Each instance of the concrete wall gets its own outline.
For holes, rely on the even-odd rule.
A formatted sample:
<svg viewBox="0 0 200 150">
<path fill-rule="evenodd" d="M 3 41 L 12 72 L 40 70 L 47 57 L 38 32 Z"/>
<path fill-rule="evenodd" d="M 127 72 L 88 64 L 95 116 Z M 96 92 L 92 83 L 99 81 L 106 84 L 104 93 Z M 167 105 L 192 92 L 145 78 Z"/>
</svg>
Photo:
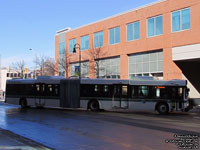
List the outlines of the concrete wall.
<svg viewBox="0 0 200 150">
<path fill-rule="evenodd" d="M 177 47 L 172 48 L 173 61 L 186 60 L 196 59 L 200 59 L 200 44 L 191 44 L 193 45 L 188 45 Z"/>
</svg>

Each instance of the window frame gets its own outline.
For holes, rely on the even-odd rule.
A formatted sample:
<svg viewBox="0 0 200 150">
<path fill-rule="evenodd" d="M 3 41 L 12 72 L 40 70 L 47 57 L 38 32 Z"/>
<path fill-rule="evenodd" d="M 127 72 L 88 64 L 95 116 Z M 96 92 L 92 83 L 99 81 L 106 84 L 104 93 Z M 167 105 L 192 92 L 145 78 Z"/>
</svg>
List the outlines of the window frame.
<svg viewBox="0 0 200 150">
<path fill-rule="evenodd" d="M 163 50 L 157 50 L 155 51 L 146 52 L 138 53 L 133 53 L 128 55 L 128 71 L 129 79 L 131 79 L 131 76 L 136 76 L 140 75 L 143 76 L 148 75 L 148 76 L 153 73 L 163 73 Z M 156 63 L 156 71 L 152 71 L 151 68 L 151 63 Z M 142 68 L 142 71 L 137 71 L 137 64 L 140 64 Z M 156 55 L 156 59 L 155 60 L 151 60 L 151 56 L 149 55 L 154 54 Z M 136 60 L 138 55 L 138 57 L 141 57 L 141 62 L 137 62 Z M 147 71 L 145 67 L 144 69 L 144 64 L 147 64 L 148 68 L 147 67 L 148 71 Z M 159 63 L 161 63 L 162 61 L 162 69 L 160 68 Z M 134 66 L 134 68 L 135 66 L 134 71 L 130 68 L 132 67 Z M 145 60 L 144 59 L 145 57 L 149 59 Z"/>
<path fill-rule="evenodd" d="M 84 35 L 80 37 L 80 43 L 81 41 L 80 47 L 81 52 L 82 51 L 87 50 L 89 50 L 89 34 L 85 35 Z M 85 38 L 88 37 L 88 47 L 86 49 L 86 39 Z M 82 38 L 84 38 L 84 47 L 82 45 Z"/>
<path fill-rule="evenodd" d="M 159 15 L 147 18 L 147 29 L 146 32 L 147 30 L 147 38 L 149 38 L 163 35 L 163 15 L 161 14 Z M 156 18 L 159 18 L 157 17 L 162 17 L 162 33 L 157 35 L 156 32 Z M 148 34 L 149 34 L 148 30 L 149 32 L 148 27 L 148 20 L 150 19 L 154 19 L 154 35 L 150 36 Z"/>
<path fill-rule="evenodd" d="M 69 40 L 69 53 L 73 53 L 74 46 L 77 42 L 76 38 L 74 38 Z M 73 46 L 72 46 L 72 51 L 70 51 L 70 41 L 72 41 Z M 75 42 L 74 42 L 75 41 Z M 74 43 L 75 43 L 75 44 Z"/>
<path fill-rule="evenodd" d="M 140 21 L 139 20 L 137 21 L 131 22 L 126 24 L 126 41 L 129 42 L 133 41 L 140 40 Z M 132 30 L 133 28 L 133 34 L 132 32 L 133 39 L 129 40 L 128 39 L 128 31 L 127 33 L 128 29 L 128 25 L 129 25 L 132 24 L 133 26 Z M 134 25 L 137 23 L 139 23 L 139 38 L 137 39 L 134 38 L 134 32 L 135 34 Z"/>
<path fill-rule="evenodd" d="M 102 47 L 104 46 L 104 31 L 98 31 L 100 32 L 96 32 L 92 35 L 94 35 L 93 38 L 94 48 L 101 48 Z M 96 47 L 95 46 L 95 34 L 98 34 L 98 46 Z M 100 33 L 102 33 L 103 37 L 102 46 L 100 44 Z"/>
<path fill-rule="evenodd" d="M 58 52 L 59 50 L 59 55 L 65 55 L 66 51 L 66 43 L 65 42 L 61 42 L 60 44 L 59 42 L 59 49 Z M 63 49 L 62 50 L 62 48 L 63 48 Z"/>
<path fill-rule="evenodd" d="M 115 56 L 117 57 L 110 57 L 97 60 L 99 61 L 99 69 L 100 67 L 99 74 L 99 78 L 116 78 L 114 79 L 120 78 L 120 56 Z M 115 73 L 112 69 L 111 71 L 111 68 L 115 67 L 116 67 L 116 68 L 115 72 L 116 71 Z M 95 74 L 97 78 L 97 74 L 95 72 Z M 113 65 L 113 61 L 115 62 Z M 119 66 L 118 64 L 119 62 Z"/>
<path fill-rule="evenodd" d="M 109 41 L 109 45 L 110 45 L 120 44 L 121 40 L 121 36 L 120 38 L 121 34 L 121 31 L 120 26 L 115 26 L 117 27 L 109 28 L 109 39 L 108 37 Z M 113 42 L 114 40 L 113 44 L 110 43 L 110 30 L 111 30 L 114 29 L 114 39 Z M 119 42 L 117 44 L 115 36 L 116 34 L 116 29 L 119 28 Z"/>
<path fill-rule="evenodd" d="M 191 29 L 191 11 L 190 7 L 188 7 L 186 8 L 185 8 L 177 10 L 171 12 L 171 33 L 182 32 L 182 31 L 186 31 Z M 188 8 L 190 10 L 190 28 L 188 29 L 182 29 L 182 12 L 183 10 L 187 10 Z M 180 12 L 180 21 L 179 19 L 180 26 L 180 30 L 176 31 L 173 31 L 173 13 L 175 13 L 176 12 Z"/>
</svg>

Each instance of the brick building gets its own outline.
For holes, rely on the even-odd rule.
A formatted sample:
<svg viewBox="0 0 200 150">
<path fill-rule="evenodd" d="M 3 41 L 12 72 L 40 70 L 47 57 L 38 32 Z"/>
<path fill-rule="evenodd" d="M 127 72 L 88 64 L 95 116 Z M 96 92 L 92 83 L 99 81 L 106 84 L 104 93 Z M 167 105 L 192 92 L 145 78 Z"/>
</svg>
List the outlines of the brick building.
<svg viewBox="0 0 200 150">
<path fill-rule="evenodd" d="M 200 62 L 200 0 L 162 0 L 157 2 L 116 15 L 75 29 L 66 28 L 57 32 L 55 39 L 55 58 L 57 61 L 57 66 L 60 75 L 73 76 L 79 71 L 79 59 L 80 61 L 79 48 L 81 53 L 81 76 L 93 78 L 97 77 L 106 78 L 113 78 L 130 79 L 136 76 L 153 76 L 158 78 L 167 80 L 172 79 L 188 79 L 191 90 L 192 97 L 196 98 L 200 98 L 200 82 L 199 78 L 200 74 L 198 70 Z M 62 60 L 66 61 L 64 69 L 60 63 Z M 72 54 L 75 43 L 76 45 L 76 54 Z"/>
</svg>

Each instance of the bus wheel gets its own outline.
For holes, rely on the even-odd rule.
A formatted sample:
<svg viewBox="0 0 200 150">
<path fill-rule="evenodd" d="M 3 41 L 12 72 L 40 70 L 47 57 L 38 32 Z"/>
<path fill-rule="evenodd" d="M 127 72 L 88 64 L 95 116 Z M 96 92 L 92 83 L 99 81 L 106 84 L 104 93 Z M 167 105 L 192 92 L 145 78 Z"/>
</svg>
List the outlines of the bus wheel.
<svg viewBox="0 0 200 150">
<path fill-rule="evenodd" d="M 88 105 L 88 109 L 90 109 L 92 111 L 99 111 L 99 104 L 97 100 L 91 100 Z"/>
<path fill-rule="evenodd" d="M 20 101 L 21 108 L 26 108 L 27 106 L 27 102 L 26 98 L 21 98 Z"/>
<path fill-rule="evenodd" d="M 168 114 L 169 110 L 169 107 L 167 103 L 160 103 L 157 105 L 157 109 L 156 109 L 159 113 L 160 114 Z"/>
</svg>

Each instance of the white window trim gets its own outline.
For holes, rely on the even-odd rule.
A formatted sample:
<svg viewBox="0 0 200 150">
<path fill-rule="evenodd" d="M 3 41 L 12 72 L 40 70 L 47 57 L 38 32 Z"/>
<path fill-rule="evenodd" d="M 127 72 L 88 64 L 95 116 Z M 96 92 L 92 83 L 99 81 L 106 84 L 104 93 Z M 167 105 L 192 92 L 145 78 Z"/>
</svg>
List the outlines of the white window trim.
<svg viewBox="0 0 200 150">
<path fill-rule="evenodd" d="M 159 16 L 155 16 L 153 17 L 147 18 L 146 22 L 147 26 L 146 25 L 147 31 L 146 29 L 147 33 L 147 38 L 150 38 L 158 36 L 162 36 L 163 34 L 163 33 L 159 35 L 155 35 L 155 33 L 154 34 L 153 36 L 148 36 L 148 19 L 150 19 L 154 18 L 154 19 L 158 17 L 162 16 L 163 19 L 163 15 L 157 15 Z M 156 31 L 156 22 L 155 20 L 154 27 L 154 32 L 157 32 Z M 162 25 L 163 25 L 163 24 L 162 23 Z M 164 28 L 163 27 L 163 29 L 164 29 Z"/>
<path fill-rule="evenodd" d="M 189 30 L 191 29 L 191 11 L 190 12 L 190 28 L 188 29 L 184 29 L 183 31 L 182 26 L 182 15 L 181 11 L 184 10 L 190 9 L 191 10 L 190 7 L 186 7 L 188 8 L 185 8 L 174 11 L 171 12 L 171 33 L 175 33 Z M 173 22 L 172 16 L 173 18 L 172 14 L 176 12 L 180 11 L 178 12 L 180 12 L 180 28 L 182 28 L 178 31 L 173 31 L 173 25 L 172 20 Z"/>
<path fill-rule="evenodd" d="M 109 29 L 109 35 L 108 36 L 109 36 L 108 40 L 109 39 L 109 45 L 115 45 L 115 44 L 120 44 L 121 41 L 121 30 L 120 30 L 120 42 L 119 43 L 115 43 L 115 32 L 114 32 L 114 43 L 113 44 L 110 44 L 110 31 L 111 29 L 115 29 L 119 27 L 119 29 L 120 29 L 120 26 L 117 26 Z M 115 31 L 115 30 L 114 31 Z"/>
<path fill-rule="evenodd" d="M 89 50 L 89 46 L 88 44 L 88 49 L 85 49 L 85 44 L 86 46 L 85 38 L 84 40 L 84 49 L 81 48 L 82 46 L 81 47 L 82 42 L 80 43 L 80 51 Z M 84 36 L 84 39 L 87 35 L 88 37 L 88 42 L 90 38 L 89 39 L 89 34 L 85 35 L 80 37 L 80 42 L 82 37 L 83 38 Z M 90 43 L 90 42 L 89 41 L 89 43 Z"/>
<path fill-rule="evenodd" d="M 126 42 L 130 42 L 140 40 L 140 31 L 139 34 L 139 39 L 134 39 L 134 26 L 133 29 L 133 40 L 128 40 L 127 37 L 127 33 L 128 35 L 127 30 L 127 25 L 131 24 L 135 25 L 134 24 L 139 22 L 139 32 L 140 30 L 140 21 L 134 21 L 136 22 L 127 23 L 126 26 Z"/>
<path fill-rule="evenodd" d="M 69 42 L 69 53 L 74 53 L 73 52 L 73 49 L 72 52 L 70 52 L 70 41 L 72 40 L 76 40 L 76 38 L 72 38 L 74 39 L 70 39 Z M 77 40 L 73 46 L 74 49 L 74 46 L 77 42 Z"/>
<path fill-rule="evenodd" d="M 94 46 L 92 47 L 96 48 L 100 48 L 104 46 L 104 31 L 99 31 L 99 32 L 95 32 L 93 35 L 93 40 Z M 102 32 L 103 32 L 103 46 L 99 46 L 99 33 Z M 95 47 L 95 34 L 97 34 L 98 33 L 98 47 Z"/>
</svg>

